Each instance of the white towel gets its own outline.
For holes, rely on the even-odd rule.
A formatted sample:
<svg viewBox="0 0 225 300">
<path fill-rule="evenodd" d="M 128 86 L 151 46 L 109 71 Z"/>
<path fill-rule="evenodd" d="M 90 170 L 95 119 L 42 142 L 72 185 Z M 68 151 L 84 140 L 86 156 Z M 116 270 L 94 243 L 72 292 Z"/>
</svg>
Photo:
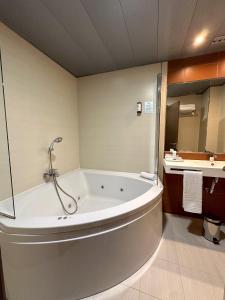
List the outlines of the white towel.
<svg viewBox="0 0 225 300">
<path fill-rule="evenodd" d="M 201 171 L 184 171 L 183 174 L 184 174 L 183 179 L 183 205 L 184 211 L 189 212 L 202 214 L 202 191 L 203 179 L 203 175 Z"/>
<path fill-rule="evenodd" d="M 185 105 L 180 105 L 180 113 L 185 114 L 191 113 L 195 111 L 196 111 L 196 107 L 195 104 L 187 104 Z"/>
<path fill-rule="evenodd" d="M 140 176 L 146 179 L 153 180 L 157 179 L 156 178 L 156 175 L 152 173 L 145 172 L 141 172 Z"/>
</svg>

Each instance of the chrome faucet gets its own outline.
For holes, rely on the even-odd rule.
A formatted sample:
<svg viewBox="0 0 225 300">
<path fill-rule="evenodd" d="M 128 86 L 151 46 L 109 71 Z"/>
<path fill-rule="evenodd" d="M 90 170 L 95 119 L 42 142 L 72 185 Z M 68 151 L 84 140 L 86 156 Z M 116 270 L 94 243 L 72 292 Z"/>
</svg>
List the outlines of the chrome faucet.
<svg viewBox="0 0 225 300">
<path fill-rule="evenodd" d="M 209 154 L 209 159 L 211 163 L 212 166 L 214 166 L 214 162 L 217 157 L 217 156 L 214 152 L 205 150 L 206 153 Z"/>
<path fill-rule="evenodd" d="M 59 177 L 59 173 L 57 169 L 51 168 L 53 169 L 50 169 L 45 172 L 44 171 L 43 178 L 46 183 L 54 181 L 53 180 L 54 175 L 55 177 Z"/>
<path fill-rule="evenodd" d="M 54 150 L 54 144 L 62 142 L 63 138 L 62 137 L 58 137 L 54 139 L 50 145 L 48 150 L 50 161 L 49 169 L 43 174 L 43 179 L 44 177 L 45 182 L 49 182 L 53 181 L 54 177 L 58 177 L 59 175 L 59 174 L 58 170 L 53 168 L 52 163 L 52 153 Z"/>
<path fill-rule="evenodd" d="M 43 177 L 46 183 L 48 182 L 52 182 L 54 184 L 55 190 L 62 207 L 63 211 L 67 214 L 71 215 L 77 212 L 78 208 L 77 200 L 72 196 L 67 193 L 60 185 L 57 180 L 57 178 L 59 175 L 58 170 L 53 168 L 52 155 L 53 150 L 54 152 L 54 144 L 62 142 L 62 137 L 58 137 L 53 140 L 48 149 L 49 157 L 49 168 L 43 175 Z M 70 202 L 67 209 L 66 205 L 63 202 L 63 200 L 60 194 L 60 192 L 62 193 L 70 199 L 72 200 L 71 204 Z M 71 212 L 69 209 L 71 208 L 72 203 L 74 203 L 74 208 Z"/>
</svg>

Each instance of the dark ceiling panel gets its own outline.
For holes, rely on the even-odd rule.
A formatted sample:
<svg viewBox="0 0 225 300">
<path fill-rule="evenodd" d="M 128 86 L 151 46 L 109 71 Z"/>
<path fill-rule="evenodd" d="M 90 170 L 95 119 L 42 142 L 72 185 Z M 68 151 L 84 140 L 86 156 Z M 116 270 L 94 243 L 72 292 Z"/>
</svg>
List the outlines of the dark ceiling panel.
<svg viewBox="0 0 225 300">
<path fill-rule="evenodd" d="M 158 0 L 120 0 L 123 9 L 129 37 L 131 42 L 134 53 L 135 63 L 139 65 L 145 64 L 157 61 L 157 41 L 158 19 Z"/>
<path fill-rule="evenodd" d="M 207 50 L 205 51 L 208 53 L 219 52 L 225 50 L 225 42 L 222 43 L 210 44 Z M 225 36 L 225 18 L 224 21 L 221 26 L 220 24 L 219 30 L 215 33 L 215 37 Z"/>
<path fill-rule="evenodd" d="M 1 20 L 18 33 L 54 60 L 60 64 L 66 69 L 76 75 L 80 75 L 89 72 L 92 67 L 91 61 L 75 43 L 60 25 L 56 21 L 44 6 L 39 1 L 19 0 L 15 1 L 11 0 L 0 1 L 0 16 Z"/>
<path fill-rule="evenodd" d="M 0 0 L 0 18 L 3 22 L 54 60 L 76 76 L 81 76 L 109 71 L 139 65 L 177 58 L 193 56 L 209 52 L 216 52 L 225 50 L 225 44 L 210 46 L 214 37 L 225 34 L 225 0 L 92 0 Z M 197 48 L 193 47 L 194 38 L 204 29 L 209 31 L 207 42 Z"/>
<path fill-rule="evenodd" d="M 197 0 L 173 0 L 167 1 L 163 0 L 159 0 L 159 19 L 158 42 L 158 54 L 159 60 L 164 60 L 173 59 L 181 57 L 181 53 L 182 49 L 192 17 L 193 16 Z"/>
<path fill-rule="evenodd" d="M 76 44 L 91 61 L 94 68 L 90 73 L 97 73 L 115 69 L 115 66 L 109 53 L 102 42 L 95 28 L 94 28 L 86 11 L 79 0 L 76 1 L 72 0 L 68 0 L 64 1 L 60 0 L 41 0 L 45 5 L 58 22 L 65 30 Z"/>
<path fill-rule="evenodd" d="M 134 63 L 134 59 L 131 46 L 127 32 L 120 3 L 118 0 L 82 0 L 82 2 L 87 11 L 89 16 L 99 35 L 107 48 L 113 59 L 118 69 L 119 68 L 124 68 L 132 66 Z"/>
<path fill-rule="evenodd" d="M 191 22 L 187 36 L 185 42 L 182 55 L 185 56 L 189 56 L 198 55 L 206 53 L 209 46 L 212 40 L 213 40 L 225 19 L 225 0 L 215 0 L 217 1 L 209 0 L 198 0 L 194 15 Z M 208 32 L 207 37 L 207 43 L 203 43 L 202 46 L 194 47 L 193 44 L 195 37 L 200 33 L 205 30 Z"/>
<path fill-rule="evenodd" d="M 221 23 L 221 24 L 217 33 L 216 32 L 216 36 L 218 36 L 225 35 L 225 15 L 224 17 L 224 21 L 222 22 Z"/>
</svg>

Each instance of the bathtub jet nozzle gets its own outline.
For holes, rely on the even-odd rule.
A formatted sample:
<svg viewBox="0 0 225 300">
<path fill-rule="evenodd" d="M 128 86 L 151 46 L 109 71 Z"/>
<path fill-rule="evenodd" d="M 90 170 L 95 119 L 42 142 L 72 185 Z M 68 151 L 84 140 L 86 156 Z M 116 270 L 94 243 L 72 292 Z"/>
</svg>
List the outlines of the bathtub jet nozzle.
<svg viewBox="0 0 225 300">
<path fill-rule="evenodd" d="M 50 152 L 54 150 L 54 145 L 55 143 L 59 143 L 62 142 L 63 138 L 62 137 L 58 137 L 56 138 L 52 141 L 52 142 L 49 147 L 49 150 Z"/>
</svg>

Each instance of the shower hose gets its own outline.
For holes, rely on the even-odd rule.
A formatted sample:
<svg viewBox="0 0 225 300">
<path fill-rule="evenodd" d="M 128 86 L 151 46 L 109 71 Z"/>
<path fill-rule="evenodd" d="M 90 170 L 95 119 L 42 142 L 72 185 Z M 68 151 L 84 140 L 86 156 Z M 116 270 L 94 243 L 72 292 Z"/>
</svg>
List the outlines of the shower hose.
<svg viewBox="0 0 225 300">
<path fill-rule="evenodd" d="M 71 215 L 77 212 L 78 208 L 77 202 L 75 198 L 67 193 L 63 189 L 59 184 L 57 180 L 55 172 L 52 172 L 53 183 L 55 188 L 56 193 L 63 209 L 65 213 Z M 64 204 L 60 195 L 59 190 L 73 201 L 75 205 L 75 209 L 71 212 L 67 210 Z M 50 170 L 54 171 L 53 167 L 52 160 L 52 152 L 49 148 L 50 167 Z"/>
</svg>

